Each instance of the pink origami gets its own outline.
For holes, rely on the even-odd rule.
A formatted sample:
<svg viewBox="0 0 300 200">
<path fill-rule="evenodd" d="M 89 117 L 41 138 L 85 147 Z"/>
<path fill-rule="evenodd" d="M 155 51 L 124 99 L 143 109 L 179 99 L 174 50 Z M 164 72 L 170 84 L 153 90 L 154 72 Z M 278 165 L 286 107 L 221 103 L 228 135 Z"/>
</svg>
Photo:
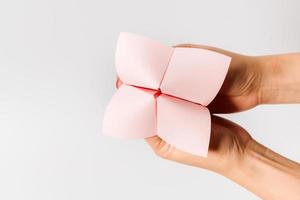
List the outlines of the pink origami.
<svg viewBox="0 0 300 200">
<path fill-rule="evenodd" d="M 113 136 L 123 138 L 145 138 L 157 135 L 173 146 L 181 150 L 192 154 L 207 157 L 210 137 L 211 122 L 209 110 L 205 107 L 212 101 L 220 89 L 226 75 L 231 59 L 231 58 L 225 55 L 204 49 L 192 48 L 170 47 L 153 40 L 137 35 L 129 33 L 121 33 L 118 41 L 116 53 L 116 67 L 117 75 L 123 83 L 118 89 L 112 98 L 105 112 L 103 124 L 103 133 Z"/>
</svg>

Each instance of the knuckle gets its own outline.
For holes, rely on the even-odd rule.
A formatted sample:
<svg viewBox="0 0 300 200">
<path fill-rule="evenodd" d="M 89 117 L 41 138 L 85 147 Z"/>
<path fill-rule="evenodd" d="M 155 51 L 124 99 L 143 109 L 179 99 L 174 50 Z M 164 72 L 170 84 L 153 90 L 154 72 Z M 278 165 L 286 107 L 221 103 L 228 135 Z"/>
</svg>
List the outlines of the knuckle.
<svg viewBox="0 0 300 200">
<path fill-rule="evenodd" d="M 170 145 L 163 141 L 162 141 L 158 143 L 154 151 L 156 155 L 160 157 L 161 158 L 169 160 L 173 159 L 172 158 L 173 150 L 174 148 Z"/>
</svg>

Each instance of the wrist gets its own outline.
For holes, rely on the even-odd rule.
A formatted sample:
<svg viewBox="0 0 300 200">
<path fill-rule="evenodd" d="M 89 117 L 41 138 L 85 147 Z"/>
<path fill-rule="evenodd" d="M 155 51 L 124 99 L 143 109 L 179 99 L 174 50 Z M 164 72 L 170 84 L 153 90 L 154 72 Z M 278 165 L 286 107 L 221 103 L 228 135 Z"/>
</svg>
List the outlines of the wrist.
<svg viewBox="0 0 300 200">
<path fill-rule="evenodd" d="M 300 195 L 300 166 L 299 164 L 279 155 L 266 147 L 260 144 L 254 140 L 250 140 L 244 152 L 244 157 L 238 165 L 234 165 L 230 173 L 225 174 L 226 177 L 232 180 L 246 189 L 252 192 L 258 196 L 263 199 L 297 199 Z"/>
<path fill-rule="evenodd" d="M 282 70 L 275 56 L 258 56 L 260 57 L 256 57 L 258 67 L 260 71 L 261 77 L 261 82 L 259 92 L 259 104 L 269 104 L 271 103 L 279 100 L 278 98 L 280 91 L 280 87 L 279 83 L 280 77 L 285 78 L 283 77 L 282 76 Z"/>
<path fill-rule="evenodd" d="M 258 97 L 259 95 L 259 104 L 289 103 L 300 103 L 300 54 L 287 54 L 285 55 L 279 55 L 263 56 L 255 57 L 256 62 L 261 74 L 261 82 Z"/>
</svg>

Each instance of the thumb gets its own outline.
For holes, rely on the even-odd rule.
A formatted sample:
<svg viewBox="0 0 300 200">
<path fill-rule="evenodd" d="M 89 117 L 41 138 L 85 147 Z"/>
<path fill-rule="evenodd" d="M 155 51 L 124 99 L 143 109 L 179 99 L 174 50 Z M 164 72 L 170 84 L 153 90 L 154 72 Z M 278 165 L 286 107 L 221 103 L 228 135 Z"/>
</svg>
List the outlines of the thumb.
<svg viewBox="0 0 300 200">
<path fill-rule="evenodd" d="M 152 149 L 156 155 L 162 158 L 184 164 L 209 169 L 209 164 L 207 158 L 202 157 L 187 153 L 178 149 L 167 143 L 158 136 L 157 135 L 151 137 L 145 138 L 146 141 Z"/>
</svg>

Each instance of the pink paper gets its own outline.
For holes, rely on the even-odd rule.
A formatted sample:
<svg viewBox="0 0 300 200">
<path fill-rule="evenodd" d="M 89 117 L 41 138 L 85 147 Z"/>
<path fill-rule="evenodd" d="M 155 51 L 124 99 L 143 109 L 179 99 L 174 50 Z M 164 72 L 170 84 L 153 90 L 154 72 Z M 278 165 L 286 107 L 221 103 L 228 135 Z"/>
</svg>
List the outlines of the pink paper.
<svg viewBox="0 0 300 200">
<path fill-rule="evenodd" d="M 140 36 L 134 34 L 126 33 L 121 33 L 118 41 L 115 60 L 117 73 L 121 80 L 127 84 L 132 85 L 136 85 L 142 87 L 150 88 L 154 89 L 158 89 L 162 80 L 172 54 L 173 48 L 164 45 L 160 43 L 150 39 Z"/>
<path fill-rule="evenodd" d="M 166 141 L 170 144 L 185 152 L 190 152 L 197 155 L 206 155 L 207 153 L 210 136 L 210 114 L 207 108 L 187 101 L 165 95 L 162 95 L 157 98 L 157 132 L 162 139 Z"/>
<path fill-rule="evenodd" d="M 111 135 L 116 137 L 125 138 L 142 138 L 149 137 L 155 135 L 156 129 L 156 104 L 154 96 L 154 91 L 145 90 L 130 86 L 126 85 L 121 85 L 117 91 L 114 95 L 109 104 L 104 118 L 103 127 L 103 132 Z"/>
<path fill-rule="evenodd" d="M 117 76 L 121 79 L 117 82 L 117 86 L 121 85 L 111 100 L 105 112 L 103 124 L 103 133 L 116 137 L 127 138 L 143 138 L 158 135 L 168 143 L 183 151 L 200 156 L 207 156 L 209 144 L 211 122 L 209 110 L 205 107 L 210 103 L 219 91 L 224 80 L 230 63 L 231 57 L 208 50 L 192 48 L 177 48 L 169 47 L 147 38 L 133 34 L 127 33 L 121 33 L 118 42 L 116 54 L 116 66 Z"/>
</svg>

